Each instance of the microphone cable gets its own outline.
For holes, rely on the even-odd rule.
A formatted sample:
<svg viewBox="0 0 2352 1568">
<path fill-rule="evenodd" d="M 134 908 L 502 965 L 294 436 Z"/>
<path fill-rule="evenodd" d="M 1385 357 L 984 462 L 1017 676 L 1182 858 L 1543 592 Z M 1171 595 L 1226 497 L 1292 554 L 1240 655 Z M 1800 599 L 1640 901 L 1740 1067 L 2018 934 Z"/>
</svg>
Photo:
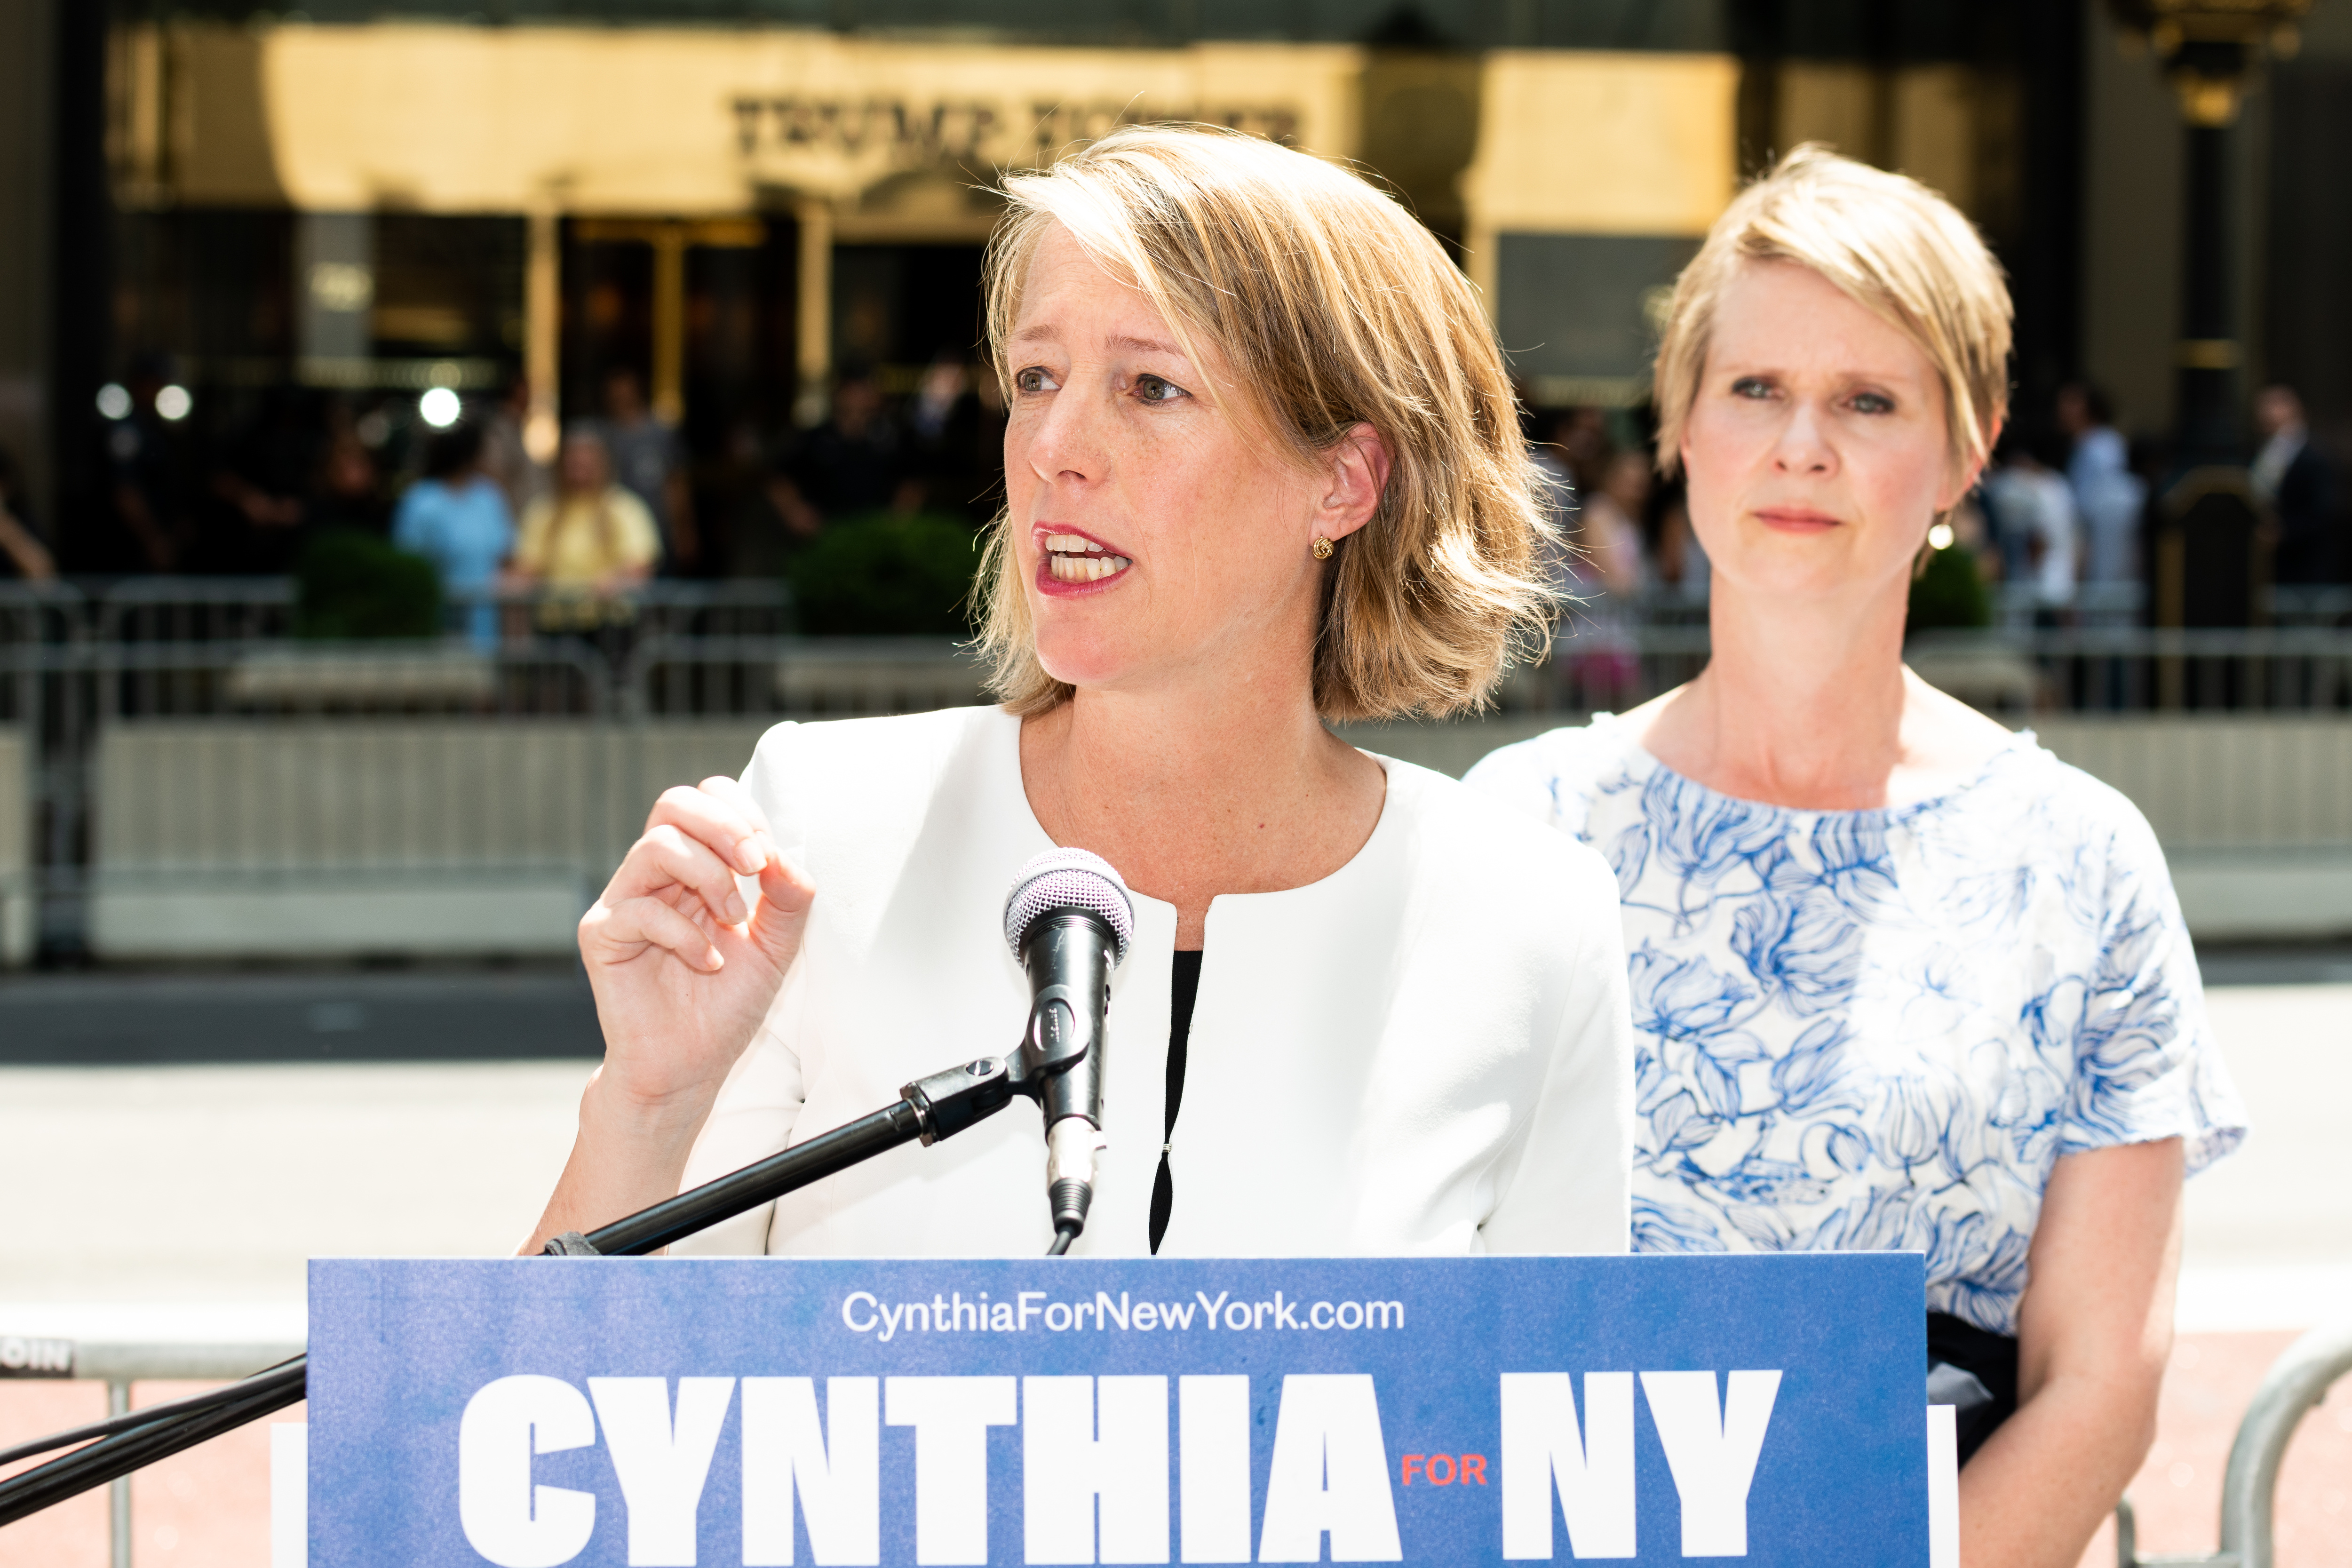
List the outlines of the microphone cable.
<svg viewBox="0 0 2352 1568">
<path fill-rule="evenodd" d="M 253 1392 L 250 1380 L 279 1371 L 304 1358 L 296 1357 L 263 1369 L 241 1380 L 180 1399 L 144 1407 L 117 1416 L 54 1433 L 0 1451 L 0 1467 L 24 1458 L 209 1410 L 244 1399 Z"/>
</svg>

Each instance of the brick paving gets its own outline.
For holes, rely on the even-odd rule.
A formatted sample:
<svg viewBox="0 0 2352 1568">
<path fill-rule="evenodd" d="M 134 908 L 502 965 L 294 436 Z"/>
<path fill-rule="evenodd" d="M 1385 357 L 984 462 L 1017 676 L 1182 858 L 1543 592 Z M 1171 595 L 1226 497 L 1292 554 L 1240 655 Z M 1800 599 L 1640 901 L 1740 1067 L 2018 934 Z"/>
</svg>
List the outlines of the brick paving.
<svg viewBox="0 0 2352 1568">
<path fill-rule="evenodd" d="M 262 1568 L 268 1563 L 268 1437 L 266 1425 L 254 1425 L 142 1471 L 132 1480 L 133 1568 Z M 0 1532 L 0 1568 L 108 1568 L 108 1495 L 102 1490 L 79 1497 Z M 104 1416 L 105 1395 L 101 1384 L 0 1384 L 0 1446 Z M 133 1385 L 134 1408 L 183 1396 L 209 1384 L 159 1382 Z M 269 1418 L 273 1421 L 303 1421 L 308 1407 L 299 1405 Z"/>
<path fill-rule="evenodd" d="M 2221 1476 L 2236 1426 L 2264 1372 L 2297 1336 L 2288 1332 L 2183 1334 L 2176 1344 L 2161 1398 L 2158 1438 L 2127 1492 L 2136 1508 L 2140 1555 L 2210 1553 L 2217 1548 Z M 2276 1496 L 2277 1568 L 2352 1568 L 2352 1377 L 2336 1384 L 2325 1403 L 2306 1415 L 2284 1458 Z M 2116 1562 L 2111 1527 L 2104 1529 L 2083 1560 L 2084 1568 L 2107 1568 Z"/>
</svg>

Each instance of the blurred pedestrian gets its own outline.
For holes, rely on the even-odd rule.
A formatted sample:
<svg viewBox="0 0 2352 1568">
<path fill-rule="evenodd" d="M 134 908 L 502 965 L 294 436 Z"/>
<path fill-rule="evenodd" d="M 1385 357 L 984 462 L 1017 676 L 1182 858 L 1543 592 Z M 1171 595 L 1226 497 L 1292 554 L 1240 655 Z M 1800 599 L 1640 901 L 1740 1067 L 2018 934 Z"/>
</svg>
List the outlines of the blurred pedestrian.
<svg viewBox="0 0 2352 1568">
<path fill-rule="evenodd" d="M 2333 473 L 2312 440 L 2299 394 L 2284 384 L 2273 384 L 2259 393 L 2255 405 L 2256 422 L 2265 440 L 2252 466 L 2251 483 L 2273 506 L 2280 529 L 2273 578 L 2280 584 L 2324 584 L 2339 581 L 2342 570 Z"/>
<path fill-rule="evenodd" d="M 1584 590 L 1576 566 L 1578 551 L 1573 540 L 1577 531 L 1580 500 L 1574 473 L 1558 440 L 1549 442 L 1530 441 L 1527 451 L 1538 480 L 1534 489 L 1552 527 L 1538 542 L 1539 572 L 1550 598 L 1562 608 L 1561 619 L 1554 624 L 1556 635 L 1566 631 L 1567 605 L 1580 597 Z"/>
<path fill-rule="evenodd" d="M 933 514 L 959 516 L 978 526 L 993 514 L 1002 468 L 1003 405 L 992 396 L 995 390 L 992 371 L 976 373 L 962 353 L 943 349 L 927 368 L 906 414 L 915 470 L 924 484 L 919 508 Z"/>
<path fill-rule="evenodd" d="M 1999 464 L 1982 483 L 2003 548 L 2003 579 L 2032 584 L 2036 608 L 2050 612 L 2072 604 L 2075 594 L 2081 531 L 2074 489 L 2050 460 L 2057 456 L 2051 438 L 2014 434 L 2000 445 Z"/>
<path fill-rule="evenodd" d="M 1583 491 L 1568 536 L 1567 563 L 1576 581 L 1578 603 L 1560 616 L 1554 647 L 1563 672 L 1571 678 L 1573 704 L 1582 709 L 1611 708 L 1639 698 L 1641 673 L 1639 634 L 1640 601 L 1648 581 L 1640 519 L 1650 497 L 1650 465 L 1640 452 L 1604 453 L 1587 459 L 1601 483 Z"/>
<path fill-rule="evenodd" d="M 1703 605 L 1709 595 L 1710 565 L 1705 550 L 1691 525 L 1687 503 L 1681 483 L 1673 480 L 1663 496 L 1659 509 L 1654 555 L 1656 578 L 1685 606 Z"/>
<path fill-rule="evenodd" d="M 923 505 L 924 487 L 907 441 L 889 414 L 872 367 L 855 361 L 842 369 L 826 422 L 805 434 L 788 456 L 775 490 L 778 507 L 796 531 L 806 533 L 825 523 L 883 511 L 912 514 Z"/>
<path fill-rule="evenodd" d="M 180 449 L 173 426 L 157 411 L 157 398 L 170 384 L 168 362 L 156 355 L 142 355 L 131 366 L 126 391 L 127 410 L 110 416 L 102 439 L 113 535 L 101 543 L 89 564 L 100 572 L 170 572 L 177 566 L 188 541 Z"/>
<path fill-rule="evenodd" d="M 345 426 L 331 436 L 320 467 L 319 480 L 309 504 L 312 528 L 320 531 L 334 529 L 354 530 L 382 539 L 389 533 L 391 518 L 373 455 L 354 431 Z"/>
<path fill-rule="evenodd" d="M 22 469 L 9 451 L 0 447 L 0 579 L 13 578 L 33 582 L 51 582 L 57 574 L 54 559 L 35 526 L 28 490 Z"/>
<path fill-rule="evenodd" d="M 545 491 L 550 481 L 546 464 L 531 458 L 527 441 L 530 388 L 528 378 L 519 374 L 509 380 L 505 394 L 483 419 L 483 471 L 499 485 L 513 514 L 520 517 L 530 502 Z"/>
<path fill-rule="evenodd" d="M 707 559 L 719 565 L 724 575 L 733 579 L 779 579 L 802 540 L 792 531 L 770 491 L 776 468 L 771 446 L 762 432 L 763 420 L 748 413 L 730 426 L 723 448 L 724 458 L 709 492 L 719 499 L 715 515 L 706 514 L 705 521 L 718 524 L 704 530 L 703 542 Z"/>
<path fill-rule="evenodd" d="M 971 374 L 962 358 L 950 351 L 941 351 L 925 370 L 908 410 L 908 423 L 918 443 L 928 446 L 942 440 L 955 414 L 970 394 Z"/>
<path fill-rule="evenodd" d="M 555 493 L 534 500 L 525 512 L 513 563 L 516 580 L 549 590 L 541 608 L 541 625 L 550 630 L 587 629 L 629 617 L 626 591 L 646 580 L 660 559 L 660 542 L 654 518 L 636 494 L 615 479 L 608 452 L 598 431 L 582 428 L 567 436 L 559 454 Z"/>
<path fill-rule="evenodd" d="M 187 563 L 193 570 L 239 575 L 278 575 L 290 570 L 302 547 L 308 521 L 307 494 L 312 484 L 323 442 L 317 405 L 306 391 L 280 386 L 263 394 L 257 413 L 215 447 L 220 458 L 212 466 L 194 559 Z"/>
<path fill-rule="evenodd" d="M 1576 538 L 1590 580 L 1623 606 L 1630 606 L 1646 588 L 1650 574 L 1641 521 L 1651 494 L 1651 468 L 1647 458 L 1638 451 L 1626 451 L 1612 455 L 1601 467 L 1601 484 L 1585 495 Z"/>
<path fill-rule="evenodd" d="M 2137 542 L 2146 501 L 2146 484 L 2131 468 L 2127 443 L 2112 423 L 2112 412 L 2104 395 L 2089 384 L 2077 382 L 2061 387 L 2056 399 L 2056 421 L 2072 443 L 2063 466 L 2084 533 L 2083 582 L 2103 585 L 2140 581 Z"/>
<path fill-rule="evenodd" d="M 1599 488 L 1604 466 L 1612 449 L 1606 409 L 1590 405 L 1570 408 L 1555 419 L 1550 441 L 1566 465 L 1570 479 L 1580 490 Z"/>
<path fill-rule="evenodd" d="M 467 422 L 436 436 L 427 447 L 424 476 L 402 496 L 394 522 L 393 542 L 400 549 L 433 562 L 446 596 L 467 602 L 464 621 L 467 635 L 480 648 L 494 648 L 498 641 L 498 609 L 495 600 L 502 569 L 515 549 L 515 527 L 502 490 L 480 470 L 481 436 L 478 426 Z"/>
<path fill-rule="evenodd" d="M 700 559 L 699 542 L 685 458 L 675 428 L 654 416 L 645 398 L 642 384 L 635 371 L 621 367 L 607 374 L 604 384 L 605 417 L 597 432 L 608 458 L 612 479 L 638 499 L 652 521 L 667 558 L 678 568 L 692 568 Z"/>
</svg>

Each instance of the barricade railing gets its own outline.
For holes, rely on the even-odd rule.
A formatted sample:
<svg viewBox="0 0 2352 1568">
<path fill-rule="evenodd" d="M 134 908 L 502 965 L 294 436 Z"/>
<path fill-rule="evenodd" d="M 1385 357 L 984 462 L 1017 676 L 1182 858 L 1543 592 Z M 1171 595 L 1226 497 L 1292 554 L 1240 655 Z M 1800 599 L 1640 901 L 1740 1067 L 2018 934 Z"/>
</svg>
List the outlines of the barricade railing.
<svg viewBox="0 0 2352 1568">
<path fill-rule="evenodd" d="M 188 640 L 281 635 L 289 630 L 299 595 L 292 577 L 138 577 L 38 584 L 0 584 L 0 610 L 14 597 L 32 596 L 83 608 L 88 634 L 103 639 Z M 697 636 L 791 636 L 795 630 L 790 585 L 776 579 L 646 580 L 608 597 L 649 633 Z M 2053 629 L 2130 629 L 2146 620 L 2148 591 L 2138 583 L 2082 584 L 2054 599 L 2032 582 L 1995 584 L 1990 592 L 1994 628 L 2013 634 Z M 1582 613 L 1654 628 L 1706 624 L 1708 593 L 1654 583 L 1627 598 L 1598 594 L 1577 601 Z M 2352 626 L 2352 584 L 2281 584 L 2263 589 L 2258 597 L 2261 624 L 2276 628 L 2344 629 Z M 485 603 L 520 607 L 578 598 L 575 593 L 540 586 L 446 593 L 448 631 L 463 630 L 468 608 Z"/>
<path fill-rule="evenodd" d="M 2039 629 L 2032 632 L 1940 632 L 1917 635 L 1906 645 L 1906 659 L 1925 679 L 1987 710 L 2115 712 L 2251 711 L 2352 712 L 2352 630 L 2321 627 L 2190 630 L 2116 627 Z"/>
<path fill-rule="evenodd" d="M 449 714 L 499 721 L 521 717 L 601 717 L 613 707 L 609 661 L 593 646 L 573 641 L 479 647 L 462 640 L 298 643 L 274 638 L 196 643 L 90 643 L 39 651 L 44 667 L 87 679 L 91 715 L 98 724 L 218 717 Z"/>
<path fill-rule="evenodd" d="M 769 580 L 686 581 L 656 578 L 605 595 L 543 586 L 509 586 L 446 592 L 442 597 L 442 626 L 447 636 L 466 636 L 476 626 L 476 610 L 488 606 L 501 641 L 578 636 L 583 627 L 632 629 L 643 635 L 782 636 L 793 631 L 793 601 L 785 584 Z M 89 635 L 100 641 L 203 642 L 294 637 L 299 603 L 297 583 L 290 577 L 137 577 L 106 583 L 80 595 Z"/>
<path fill-rule="evenodd" d="M 157 1382 L 231 1383 L 305 1352 L 299 1341 L 256 1335 L 220 1339 L 176 1340 L 148 1335 L 57 1339 L 8 1333 L 6 1324 L 0 1324 L 0 1364 L 6 1376 L 0 1387 L 19 1386 L 18 1378 L 103 1382 L 107 1392 L 107 1416 L 128 1415 L 134 1384 Z M 124 1477 L 109 1483 L 109 1568 L 132 1568 L 133 1551 L 131 1478 Z"/>
<path fill-rule="evenodd" d="M 803 639 L 774 632 L 790 607 L 775 584 L 651 584 L 625 619 L 564 633 L 541 627 L 545 599 L 503 597 L 499 613 L 521 617 L 514 634 L 367 643 L 296 638 L 287 633 L 290 591 L 281 580 L 139 580 L 86 591 L 74 585 L 0 589 L 0 961 L 23 962 L 36 929 L 53 952 L 89 940 L 90 898 L 104 878 L 174 900 L 207 880 L 253 889 L 326 877 L 347 904 L 377 885 L 487 880 L 494 868 L 535 879 L 549 911 L 607 875 L 659 787 L 739 767 L 761 729 L 779 719 L 905 712 L 985 701 L 984 669 L 970 647 L 949 638 Z M 2325 804 L 2352 760 L 2352 629 L 2307 626 L 2241 630 L 2055 627 L 1916 636 L 1905 656 L 1926 679 L 1990 713 L 2042 730 L 2047 744 L 2139 800 L 2168 846 L 2228 851 L 2352 847 L 2352 828 Z M 1648 624 L 1597 607 L 1574 606 L 1549 660 L 1511 671 L 1496 698 L 1507 730 L 1635 706 L 1697 675 L 1710 655 L 1702 602 L 1675 602 L 1680 624 Z M 2183 716 L 2232 726 L 2227 741 L 2165 726 Z M 536 925 L 542 944 L 562 937 L 552 911 Z"/>
<path fill-rule="evenodd" d="M 562 840 L 538 856 L 545 901 L 568 902 L 614 837 L 609 773 L 593 753 L 612 718 L 614 686 L 609 660 L 591 643 L 553 640 L 482 649 L 462 640 L 310 644 L 275 637 L 116 642 L 68 636 L 0 645 L 0 685 L 21 704 L 0 723 L 0 961 L 21 962 L 44 944 L 53 952 L 92 951 L 92 901 L 109 884 L 163 893 L 213 883 L 224 887 L 332 876 L 344 900 L 365 900 L 367 879 L 484 879 L 530 855 L 532 837 Z M 187 922 L 164 901 L 152 919 Z"/>
<path fill-rule="evenodd" d="M 2214 1553 L 2143 1557 L 2137 1553 L 2136 1519 L 2128 1497 L 2117 1508 L 2116 1538 L 2119 1568 L 2276 1568 L 2276 1488 L 2286 1452 L 2305 1415 L 2322 1402 L 2335 1383 L 2352 1372 L 2352 1320 L 2311 1331 L 2287 1348 L 2266 1373 L 2236 1431 L 2224 1469 L 2217 1550 Z"/>
<path fill-rule="evenodd" d="M 643 638 L 633 648 L 623 677 L 623 710 L 641 718 L 801 715 L 843 717 L 922 711 L 985 701 L 985 667 L 970 647 L 945 637 L 826 639 L 667 636 Z"/>
<path fill-rule="evenodd" d="M 135 577 L 113 582 L 95 591 L 90 599 L 90 637 L 101 642 L 194 643 L 284 637 L 291 634 L 297 595 L 294 580 L 285 577 Z"/>
<path fill-rule="evenodd" d="M 2180 630 L 2119 626 L 1926 632 L 1906 643 L 1905 660 L 1928 682 L 1987 711 L 2018 717 L 2046 713 L 2287 712 L 2352 716 L 2352 628 L 2306 626 L 2236 630 Z M 1504 710 L 1574 712 L 1624 710 L 1692 679 L 1706 664 L 1711 646 L 1706 626 L 1640 625 L 1575 610 L 1569 617 L 1547 663 L 1512 670 L 1498 696 Z"/>
</svg>

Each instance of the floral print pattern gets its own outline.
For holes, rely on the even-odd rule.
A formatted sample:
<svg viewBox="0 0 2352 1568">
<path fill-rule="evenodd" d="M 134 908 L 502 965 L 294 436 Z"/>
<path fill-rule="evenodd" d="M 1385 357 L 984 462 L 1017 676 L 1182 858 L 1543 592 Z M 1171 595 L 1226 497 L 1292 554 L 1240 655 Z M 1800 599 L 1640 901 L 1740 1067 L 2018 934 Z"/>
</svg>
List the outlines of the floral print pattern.
<svg viewBox="0 0 2352 1568">
<path fill-rule="evenodd" d="M 2245 1117 L 2206 1024 L 2200 978 L 2161 853 L 2143 817 L 2125 798 L 2020 736 L 1968 784 L 1941 798 L 1888 811 L 1802 811 L 1735 799 L 1680 777 L 1634 745 L 1622 722 L 1607 714 L 1489 755 L 1465 781 L 1529 810 L 1596 847 L 1616 870 L 1625 926 L 1638 1060 L 1633 1245 L 1641 1251 L 1904 1249 L 1926 1253 L 1929 1308 L 2012 1335 L 2042 1195 L 2056 1159 L 2072 1152 L 2180 1136 L 2192 1173 L 2237 1146 Z"/>
</svg>

